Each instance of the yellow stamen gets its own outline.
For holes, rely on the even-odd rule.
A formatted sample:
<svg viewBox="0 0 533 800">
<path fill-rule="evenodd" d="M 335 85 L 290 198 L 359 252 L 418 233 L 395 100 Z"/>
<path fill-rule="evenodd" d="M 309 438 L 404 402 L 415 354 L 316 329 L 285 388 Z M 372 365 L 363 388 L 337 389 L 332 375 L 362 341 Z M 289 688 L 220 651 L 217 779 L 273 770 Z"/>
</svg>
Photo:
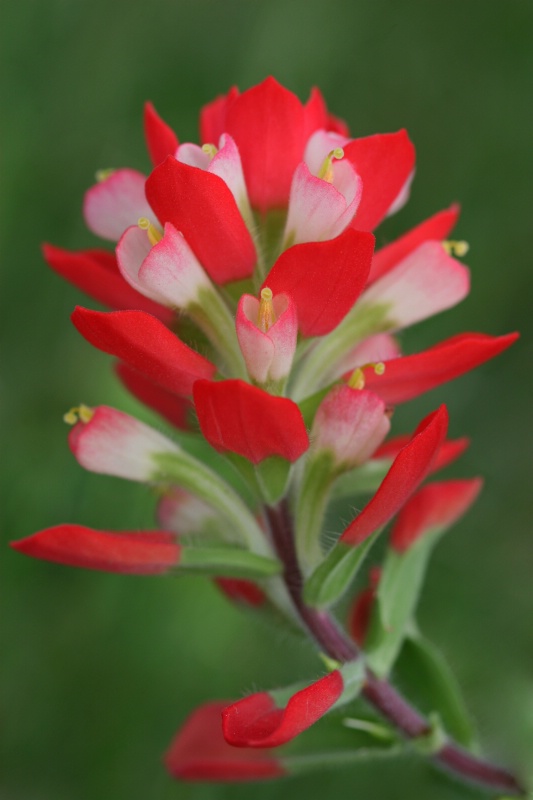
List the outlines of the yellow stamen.
<svg viewBox="0 0 533 800">
<path fill-rule="evenodd" d="M 443 246 L 448 255 L 460 257 L 464 256 L 468 253 L 469 249 L 469 243 L 463 240 L 458 241 L 454 240 L 446 240 L 442 242 Z"/>
<path fill-rule="evenodd" d="M 92 418 L 94 414 L 93 409 L 81 403 L 79 406 L 73 407 L 67 412 L 64 414 L 63 418 L 64 422 L 70 425 L 74 425 L 79 421 L 83 423 L 88 423 Z"/>
<path fill-rule="evenodd" d="M 258 326 L 262 332 L 266 333 L 276 321 L 276 317 L 272 301 L 273 293 L 267 286 L 261 290 L 260 297 L 260 301 L 258 313 Z"/>
<path fill-rule="evenodd" d="M 218 151 L 217 147 L 215 145 L 211 143 L 207 143 L 202 146 L 202 151 L 212 158 L 217 155 Z"/>
<path fill-rule="evenodd" d="M 149 241 L 152 246 L 156 245 L 162 238 L 162 234 L 146 217 L 142 217 L 138 219 L 137 225 L 140 229 L 146 231 Z"/>
<path fill-rule="evenodd" d="M 348 387 L 355 389 L 362 390 L 365 385 L 365 375 L 363 371 L 366 368 L 373 367 L 375 374 L 379 376 L 383 375 L 386 368 L 384 362 L 370 362 L 360 367 L 358 367 L 353 371 L 348 380 Z"/>
<path fill-rule="evenodd" d="M 115 168 L 109 168 L 107 169 L 102 169 L 97 171 L 95 175 L 96 180 L 100 183 L 105 181 L 115 172 Z"/>
<path fill-rule="evenodd" d="M 332 163 L 334 159 L 338 160 L 344 158 L 344 152 L 341 147 L 337 147 L 328 154 L 323 163 L 318 173 L 317 177 L 326 181 L 327 182 L 332 183 L 334 177 Z"/>
</svg>

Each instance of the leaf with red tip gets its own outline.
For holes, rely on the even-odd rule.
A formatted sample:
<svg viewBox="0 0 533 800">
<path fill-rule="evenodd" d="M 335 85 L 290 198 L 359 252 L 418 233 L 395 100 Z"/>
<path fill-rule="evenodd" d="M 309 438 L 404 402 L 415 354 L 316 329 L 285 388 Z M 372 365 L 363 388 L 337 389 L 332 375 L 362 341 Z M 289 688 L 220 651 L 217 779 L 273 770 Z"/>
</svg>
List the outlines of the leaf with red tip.
<svg viewBox="0 0 533 800">
<path fill-rule="evenodd" d="M 277 747 L 293 739 L 315 723 L 332 707 L 342 694 L 344 685 L 341 673 L 336 670 L 291 696 L 284 708 L 278 708 L 271 694 L 264 692 L 254 694 L 224 709 L 223 714 L 223 733 L 227 742 L 236 747 Z"/>
<path fill-rule="evenodd" d="M 227 380 L 220 382 L 201 380 L 194 384 L 194 401 L 202 433 L 210 444 L 219 452 L 234 452 L 257 464 L 269 457 L 277 455 L 291 462 L 295 461 L 308 449 L 309 441 L 304 421 L 297 405 L 288 398 L 276 397 L 241 380 Z"/>
<path fill-rule="evenodd" d="M 417 429 L 412 439 L 398 454 L 376 493 L 360 514 L 351 522 L 339 539 L 344 545 L 357 546 L 367 539 L 372 533 L 383 526 L 394 516 L 427 476 L 437 452 L 445 438 L 448 424 L 448 415 L 445 406 L 441 406 L 438 410 L 427 417 Z"/>
<path fill-rule="evenodd" d="M 417 226 L 396 240 L 377 251 L 374 255 L 368 283 L 374 282 L 388 272 L 421 244 L 427 241 L 434 240 L 440 241 L 445 240 L 457 222 L 460 208 L 456 203 L 448 209 L 440 211 Z"/>
<path fill-rule="evenodd" d="M 193 711 L 173 740 L 164 758 L 166 768 L 173 777 L 190 781 L 232 781 L 236 782 L 269 779 L 281 777 L 287 774 L 280 759 L 275 757 L 267 750 L 262 750 L 232 747 L 224 740 L 221 722 L 221 715 L 228 702 L 218 701 L 205 704 Z"/>
<path fill-rule="evenodd" d="M 144 108 L 144 130 L 147 147 L 150 157 L 154 166 L 158 165 L 169 155 L 175 156 L 175 154 L 179 144 L 177 136 L 169 125 L 165 123 L 157 113 L 152 103 L 147 101 Z"/>
<path fill-rule="evenodd" d="M 126 282 L 119 271 L 115 255 L 105 250 L 92 249 L 73 252 L 45 243 L 42 247 L 44 259 L 53 270 L 81 290 L 101 303 L 114 309 L 138 309 L 152 314 L 168 324 L 173 320 L 174 314 L 171 310 L 142 295 Z"/>
<path fill-rule="evenodd" d="M 189 414 L 192 408 L 192 403 L 188 400 L 162 388 L 125 363 L 118 363 L 115 367 L 116 373 L 126 388 L 141 402 L 155 411 L 177 428 L 183 430 L 190 429 Z"/>
<path fill-rule="evenodd" d="M 248 277 L 252 274 L 256 261 L 255 248 L 232 193 L 222 178 L 205 170 L 182 163 L 170 156 L 153 170 L 146 183 L 146 195 L 161 223 L 171 222 L 183 235 L 206 271 L 215 282 L 221 284 Z"/>
<path fill-rule="evenodd" d="M 156 318 L 142 311 L 119 311 L 107 313 L 90 310 L 77 306 L 71 318 L 78 331 L 94 346 L 107 353 L 117 357 L 165 389 L 176 394 L 187 396 L 192 394 L 192 386 L 197 378 L 211 378 L 215 371 L 215 366 L 202 356 L 183 343 Z"/>
<path fill-rule="evenodd" d="M 405 130 L 401 130 L 395 133 L 374 135 L 353 140 L 343 147 L 345 158 L 352 163 L 363 182 L 363 196 L 351 226 L 359 230 L 373 230 L 387 214 L 399 196 L 411 176 L 415 163 L 415 149 Z"/>
<path fill-rule="evenodd" d="M 444 468 L 461 456 L 464 451 L 468 448 L 470 441 L 467 437 L 463 437 L 458 439 L 444 441 L 437 453 L 429 471 L 428 475 Z M 391 438 L 379 447 L 373 455 L 371 459 L 394 459 L 400 451 L 411 439 L 411 435 L 407 434 Z"/>
<path fill-rule="evenodd" d="M 395 404 L 407 401 L 444 383 L 460 376 L 499 354 L 518 339 L 519 333 L 513 333 L 498 337 L 477 333 L 466 333 L 454 336 L 420 353 L 408 356 L 404 356 L 385 362 L 386 366 L 384 374 L 377 376 L 372 368 L 365 369 L 365 386 L 380 396 L 386 403 Z"/>
<path fill-rule="evenodd" d="M 122 532 L 101 531 L 75 524 L 63 524 L 46 529 L 22 540 L 10 544 L 13 548 L 29 556 L 71 566 L 117 573 L 146 575 L 164 573 L 178 564 L 180 557 L 180 548 L 173 534 L 161 531 Z"/>
<path fill-rule="evenodd" d="M 408 501 L 399 514 L 393 529 L 390 542 L 392 547 L 398 552 L 404 552 L 429 530 L 447 528 L 454 524 L 470 507 L 477 497 L 482 487 L 482 480 L 477 478 L 468 480 L 452 480 L 443 482 L 433 483 L 423 487 Z"/>
<path fill-rule="evenodd" d="M 312 242 L 296 245 L 283 252 L 274 265 L 263 285 L 271 289 L 274 294 L 284 292 L 290 295 L 296 304 L 300 329 L 304 336 L 325 335 L 335 328 L 350 310 L 363 290 L 366 283 L 373 253 L 374 237 L 368 233 L 348 229 L 335 239 L 323 242 Z"/>
</svg>

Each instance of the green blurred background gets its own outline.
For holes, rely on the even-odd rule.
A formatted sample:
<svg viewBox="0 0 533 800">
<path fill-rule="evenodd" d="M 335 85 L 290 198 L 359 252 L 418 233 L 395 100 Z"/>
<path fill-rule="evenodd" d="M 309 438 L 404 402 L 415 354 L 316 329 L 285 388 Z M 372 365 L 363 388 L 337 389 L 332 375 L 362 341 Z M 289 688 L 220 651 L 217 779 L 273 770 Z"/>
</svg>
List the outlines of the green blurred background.
<svg viewBox="0 0 533 800">
<path fill-rule="evenodd" d="M 355 136 L 407 127 L 418 149 L 418 169 L 410 203 L 377 232 L 381 244 L 456 199 L 464 208 L 457 234 L 469 241 L 474 292 L 459 308 L 416 327 L 403 337 L 405 349 L 412 352 L 464 329 L 498 334 L 521 329 L 521 341 L 496 361 L 397 412 L 396 431 L 405 431 L 442 400 L 449 404 L 452 435 L 471 435 L 472 447 L 450 474 L 483 475 L 487 486 L 475 509 L 442 542 L 431 566 L 420 610 L 420 624 L 450 658 L 467 696 L 488 754 L 533 774 L 533 550 L 531 542 L 532 366 L 531 192 L 533 4 L 527 0 L 497 1 L 355 0 L 159 0 L 110 4 L 101 0 L 28 0 L 4 8 L 2 30 L 2 224 L 3 322 L 8 338 L 3 350 L 4 493 L 1 568 L 2 642 L 0 693 L 2 724 L 0 791 L 1 800 L 179 799 L 318 797 L 347 794 L 368 800 L 449 799 L 479 796 L 412 760 L 395 765 L 353 767 L 261 786 L 174 785 L 163 772 L 159 756 L 189 711 L 205 699 L 237 697 L 251 688 L 268 688 L 317 674 L 318 666 L 308 649 L 268 630 L 226 604 L 208 583 L 100 575 L 29 560 L 7 549 L 7 542 L 63 520 L 119 529 L 151 526 L 154 501 L 148 489 L 84 473 L 68 452 L 62 413 L 76 402 L 113 404 L 155 420 L 116 385 L 107 358 L 84 342 L 67 320 L 75 303 L 94 304 L 45 268 L 38 247 L 45 240 L 70 249 L 95 246 L 81 219 L 81 198 L 98 168 L 128 166 L 149 170 L 141 126 L 142 103 L 149 98 L 183 140 L 196 140 L 198 108 L 234 83 L 244 89 L 271 73 L 305 99 L 313 83 L 321 87 L 333 112 L 347 119 Z"/>
</svg>

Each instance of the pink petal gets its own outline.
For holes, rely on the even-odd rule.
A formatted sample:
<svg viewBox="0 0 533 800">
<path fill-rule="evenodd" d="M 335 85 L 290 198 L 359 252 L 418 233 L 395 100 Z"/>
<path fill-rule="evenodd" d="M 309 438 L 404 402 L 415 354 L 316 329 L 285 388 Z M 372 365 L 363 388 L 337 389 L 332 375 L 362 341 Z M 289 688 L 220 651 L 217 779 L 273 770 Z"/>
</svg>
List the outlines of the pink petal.
<svg viewBox="0 0 533 800">
<path fill-rule="evenodd" d="M 333 379 L 345 374 L 347 381 L 354 369 L 369 364 L 375 364 L 379 362 L 384 362 L 400 356 L 400 350 L 397 340 L 389 334 L 375 334 L 365 339 L 350 350 L 335 364 L 335 370 L 329 374 Z M 370 371 L 374 372 L 374 368 L 371 366 Z"/>
<path fill-rule="evenodd" d="M 74 524 L 63 524 L 43 530 L 25 539 L 10 544 L 13 548 L 29 556 L 71 566 L 117 573 L 145 575 L 163 573 L 177 565 L 180 558 L 180 547 L 172 534 L 162 531 L 122 532 L 102 531 Z"/>
<path fill-rule="evenodd" d="M 230 190 L 221 178 L 209 172 L 181 163 L 169 156 L 149 177 L 146 184 L 146 193 L 152 207 L 162 223 L 171 222 L 177 230 L 181 231 L 205 270 L 217 284 L 245 278 L 251 275 L 256 262 L 255 247 Z"/>
<path fill-rule="evenodd" d="M 166 769 L 175 778 L 191 781 L 231 781 L 235 782 L 270 779 L 284 776 L 286 772 L 280 759 L 275 758 L 269 751 L 232 747 L 224 740 L 221 722 L 221 715 L 228 702 L 220 701 L 205 704 L 194 710 L 172 742 L 164 758 Z"/>
<path fill-rule="evenodd" d="M 236 330 L 239 343 L 250 377 L 257 382 L 263 384 L 269 380 L 276 381 L 284 379 L 290 372 L 297 341 L 298 324 L 295 304 L 288 295 L 278 294 L 273 299 L 274 310 L 277 318 L 266 334 L 258 328 L 259 301 L 251 295 L 243 295 L 239 302 L 236 317 Z"/>
<path fill-rule="evenodd" d="M 94 409 L 92 418 L 87 422 L 80 420 L 69 432 L 69 445 L 79 464 L 86 469 L 95 473 L 111 475 L 134 481 L 147 482 L 152 481 L 155 468 L 154 456 L 167 453 L 173 454 L 179 451 L 178 446 L 154 429 L 131 416 L 109 406 L 99 406 Z"/>
<path fill-rule="evenodd" d="M 83 210 L 85 221 L 89 229 L 98 236 L 117 242 L 128 227 L 136 224 L 139 218 L 144 217 L 157 225 L 157 220 L 145 196 L 145 184 L 146 178 L 143 174 L 131 169 L 120 169 L 113 172 L 109 177 L 90 188 L 85 194 Z"/>
<path fill-rule="evenodd" d="M 344 531 L 339 540 L 347 545 L 356 546 L 362 542 L 375 531 L 384 525 L 397 513 L 426 477 L 434 459 L 445 438 L 448 424 L 448 416 L 445 406 L 441 407 L 430 415 L 421 423 L 410 441 L 398 454 L 376 493 L 363 510 Z"/>
<path fill-rule="evenodd" d="M 135 226 L 128 229 L 121 239 L 117 247 L 117 260 L 121 271 L 126 280 L 141 292 L 164 304 L 180 309 L 186 309 L 189 305 L 198 301 L 198 295 L 201 289 L 211 289 L 212 285 L 185 239 L 171 224 L 166 223 L 163 237 L 155 246 L 150 245 L 146 232 Z"/>
<path fill-rule="evenodd" d="M 517 340 L 519 334 L 513 333 L 498 337 L 475 333 L 466 333 L 457 335 L 417 354 L 397 358 L 386 362 L 384 374 L 378 377 L 370 367 L 365 370 L 365 385 L 380 396 L 389 404 L 396 404 L 407 401 L 444 383 L 454 379 L 475 368 L 490 359 L 498 355 Z"/>
<path fill-rule="evenodd" d="M 343 385 L 334 387 L 326 396 L 319 406 L 314 419 L 311 435 L 313 450 L 329 450 L 334 456 L 336 464 L 347 468 L 356 466 L 365 462 L 381 443 L 390 430 L 390 422 L 385 413 L 386 409 L 385 404 L 374 394 L 365 390 L 359 390 Z"/>
<path fill-rule="evenodd" d="M 304 336 L 314 336 L 327 334 L 337 326 L 355 303 L 366 283 L 372 257 L 374 238 L 371 234 L 349 229 L 333 240 L 318 243 L 313 242 L 296 245 L 283 252 L 274 265 L 263 285 L 271 289 L 275 295 L 279 293 L 288 293 L 296 304 L 300 329 Z"/>
<path fill-rule="evenodd" d="M 138 309 L 152 314 L 168 324 L 175 318 L 173 312 L 140 294 L 127 283 L 120 273 L 114 254 L 101 250 L 88 250 L 72 252 L 44 243 L 42 250 L 44 258 L 53 270 L 87 294 L 103 304 L 115 309 Z"/>
<path fill-rule="evenodd" d="M 336 178 L 332 184 L 313 175 L 304 161 L 296 169 L 291 186 L 288 214 L 285 231 L 285 239 L 293 243 L 328 240 L 338 236 L 351 222 L 361 198 L 362 182 L 349 163 L 340 161 L 334 164 L 333 169 Z"/>
<path fill-rule="evenodd" d="M 277 708 L 271 695 L 265 692 L 254 694 L 225 708 L 222 713 L 223 721 L 223 733 L 227 742 L 235 747 L 277 747 L 291 740 L 313 725 L 334 705 L 342 693 L 344 684 L 340 671 L 336 670 L 292 696 L 284 709 Z"/>
<path fill-rule="evenodd" d="M 219 512 L 203 500 L 192 494 L 187 490 L 179 486 L 174 486 L 164 492 L 157 506 L 157 522 L 160 527 L 173 532 L 181 536 L 200 536 L 206 523 L 216 520 Z"/>
<path fill-rule="evenodd" d="M 176 394 L 187 396 L 192 394 L 192 386 L 197 378 L 211 378 L 215 371 L 215 366 L 202 356 L 183 343 L 156 318 L 141 311 L 120 311 L 107 313 L 76 307 L 71 318 L 76 328 L 92 345 L 105 352 L 115 356 L 163 388 Z"/>
<path fill-rule="evenodd" d="M 351 162 L 362 180 L 364 189 L 362 198 L 353 223 L 358 230 L 373 230 L 387 214 L 404 188 L 414 168 L 415 160 L 414 148 L 405 130 L 401 130 L 396 133 L 388 134 L 381 134 L 353 140 L 344 146 L 345 157 Z"/>
<path fill-rule="evenodd" d="M 290 399 L 273 396 L 240 380 L 227 380 L 220 382 L 201 380 L 194 384 L 194 400 L 202 433 L 210 444 L 220 452 L 230 451 L 240 454 L 256 465 L 267 457 L 276 455 L 294 462 L 308 449 L 309 443 L 304 421 L 297 405 Z"/>
<path fill-rule="evenodd" d="M 144 110 L 144 129 L 147 148 L 153 165 L 156 166 L 163 161 L 169 155 L 175 156 L 178 145 L 178 140 L 176 135 L 172 129 L 165 123 L 157 113 L 152 103 L 146 102 Z"/>
<path fill-rule="evenodd" d="M 391 535 L 391 545 L 397 552 L 404 552 L 427 532 L 434 528 L 447 528 L 454 524 L 472 505 L 481 490 L 483 481 L 478 478 L 467 480 L 454 480 L 430 484 L 419 490 L 405 505 L 398 516 Z"/>
<path fill-rule="evenodd" d="M 330 131 L 322 129 L 317 131 L 311 136 L 307 142 L 304 155 L 304 160 L 312 174 L 318 175 L 325 159 L 331 152 L 337 148 L 343 148 L 351 139 Z"/>
<path fill-rule="evenodd" d="M 192 403 L 188 400 L 162 388 L 126 364 L 120 362 L 116 365 L 115 370 L 126 389 L 142 403 L 158 413 L 175 427 L 182 430 L 190 430 L 189 418 L 192 408 Z"/>
<path fill-rule="evenodd" d="M 455 225 L 459 215 L 459 206 L 455 204 L 449 208 L 438 213 L 423 222 L 398 239 L 377 251 L 374 256 L 369 278 L 369 283 L 374 282 L 388 272 L 423 243 L 431 240 L 440 241 L 445 240 Z"/>
<path fill-rule="evenodd" d="M 360 302 L 374 306 L 388 306 L 387 319 L 396 330 L 413 324 L 454 306 L 468 295 L 470 285 L 469 272 L 467 267 L 447 254 L 440 242 L 426 242 L 421 245 L 369 288 L 362 297 Z"/>
</svg>

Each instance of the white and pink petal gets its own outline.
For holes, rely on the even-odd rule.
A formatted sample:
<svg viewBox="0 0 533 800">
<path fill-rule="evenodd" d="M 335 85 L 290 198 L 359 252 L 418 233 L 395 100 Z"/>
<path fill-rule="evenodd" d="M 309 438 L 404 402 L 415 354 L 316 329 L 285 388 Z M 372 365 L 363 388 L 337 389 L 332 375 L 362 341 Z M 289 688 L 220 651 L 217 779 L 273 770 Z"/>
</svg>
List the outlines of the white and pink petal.
<svg viewBox="0 0 533 800">
<path fill-rule="evenodd" d="M 137 223 L 138 219 L 144 217 L 157 226 L 157 220 L 145 196 L 145 184 L 146 178 L 143 174 L 131 169 L 121 169 L 111 172 L 109 176 L 92 187 L 87 191 L 84 198 L 83 211 L 86 224 L 91 231 L 102 238 L 117 242 L 128 227 Z"/>
</svg>

